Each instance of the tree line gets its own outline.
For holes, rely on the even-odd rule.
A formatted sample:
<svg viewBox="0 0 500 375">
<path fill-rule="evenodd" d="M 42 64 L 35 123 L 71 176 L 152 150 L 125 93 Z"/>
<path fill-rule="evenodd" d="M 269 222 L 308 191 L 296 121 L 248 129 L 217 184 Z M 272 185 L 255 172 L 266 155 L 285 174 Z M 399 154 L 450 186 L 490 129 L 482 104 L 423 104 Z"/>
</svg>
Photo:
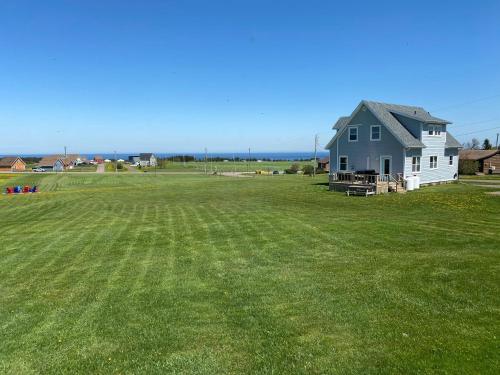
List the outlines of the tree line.
<svg viewBox="0 0 500 375">
<path fill-rule="evenodd" d="M 464 143 L 463 144 L 464 149 L 466 149 L 481 150 L 479 149 L 488 150 L 495 149 L 495 147 L 493 146 L 488 138 L 485 138 L 482 144 L 481 143 L 477 138 L 472 138 L 471 140 Z"/>
</svg>

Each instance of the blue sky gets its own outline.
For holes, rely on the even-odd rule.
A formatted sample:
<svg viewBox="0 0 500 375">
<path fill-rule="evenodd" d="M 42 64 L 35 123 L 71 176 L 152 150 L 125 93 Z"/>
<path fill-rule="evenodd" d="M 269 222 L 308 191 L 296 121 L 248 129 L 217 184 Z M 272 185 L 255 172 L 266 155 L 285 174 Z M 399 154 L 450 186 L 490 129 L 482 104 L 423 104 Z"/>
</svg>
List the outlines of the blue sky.
<svg viewBox="0 0 500 375">
<path fill-rule="evenodd" d="M 500 1 L 359 1 L 353 2 L 315 1 L 90 1 L 40 1 L 2 0 L 0 6 L 0 154 L 60 152 L 65 144 L 71 152 L 141 151 L 166 152 L 201 152 L 205 146 L 215 152 L 243 151 L 249 147 L 257 151 L 304 151 L 312 148 L 314 134 L 319 133 L 321 146 L 326 144 L 333 133 L 331 126 L 340 115 L 349 114 L 361 99 L 366 99 L 423 106 L 437 116 L 453 121 L 452 130 L 462 142 L 473 137 L 492 139 L 500 129 L 483 130 L 500 126 Z"/>
</svg>

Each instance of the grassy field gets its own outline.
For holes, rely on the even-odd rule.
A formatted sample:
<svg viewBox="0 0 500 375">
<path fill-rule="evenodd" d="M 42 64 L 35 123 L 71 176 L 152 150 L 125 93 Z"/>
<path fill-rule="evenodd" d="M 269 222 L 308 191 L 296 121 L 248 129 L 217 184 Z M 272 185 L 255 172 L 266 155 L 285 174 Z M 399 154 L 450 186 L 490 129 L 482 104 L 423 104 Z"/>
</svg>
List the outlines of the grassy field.
<svg viewBox="0 0 500 375">
<path fill-rule="evenodd" d="M 282 171 L 291 167 L 292 164 L 297 164 L 301 167 L 312 164 L 311 162 L 307 161 L 263 161 L 259 163 L 255 161 L 248 162 L 239 161 L 235 162 L 231 161 L 225 162 L 207 162 L 206 164 L 202 161 L 196 161 L 183 163 L 181 162 L 172 162 L 168 161 L 161 168 L 157 168 L 157 171 L 182 172 L 205 172 L 205 167 L 209 173 L 217 172 L 248 172 L 246 171 L 254 172 L 257 170 L 271 170 L 269 171 L 277 170 Z M 142 170 L 154 171 L 154 168 L 143 168 Z"/>
<path fill-rule="evenodd" d="M 94 172 L 97 170 L 97 166 L 95 165 L 78 165 L 80 166 L 76 166 L 69 170 L 67 171 L 72 172 Z"/>
<path fill-rule="evenodd" d="M 296 176 L 243 178 L 108 173 L 104 174 L 23 175 L 0 180 L 0 186 L 37 182 L 43 192 L 24 196 L 0 195 L 0 373 L 15 374 L 46 373 L 87 373 L 286 374 L 290 373 L 395 374 L 496 374 L 499 368 L 500 309 L 500 198 L 484 194 L 488 189 L 464 184 L 428 187 L 414 192 L 366 198 L 345 196 L 327 191 L 325 175 L 315 179 Z"/>
<path fill-rule="evenodd" d="M 500 175 L 498 174 L 494 174 L 496 175 L 462 175 L 461 174 L 460 179 L 468 180 L 466 179 L 481 180 L 500 180 Z"/>
</svg>

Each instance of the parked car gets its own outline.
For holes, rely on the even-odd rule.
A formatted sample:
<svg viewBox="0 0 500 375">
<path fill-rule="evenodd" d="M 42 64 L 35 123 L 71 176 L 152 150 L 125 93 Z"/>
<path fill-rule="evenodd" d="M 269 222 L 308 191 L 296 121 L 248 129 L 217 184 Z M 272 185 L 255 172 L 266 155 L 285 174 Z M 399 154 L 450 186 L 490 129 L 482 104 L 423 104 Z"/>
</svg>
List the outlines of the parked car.
<svg viewBox="0 0 500 375">
<path fill-rule="evenodd" d="M 45 172 L 45 169 L 44 168 L 36 167 L 38 168 L 33 168 L 32 171 L 35 172 Z"/>
</svg>

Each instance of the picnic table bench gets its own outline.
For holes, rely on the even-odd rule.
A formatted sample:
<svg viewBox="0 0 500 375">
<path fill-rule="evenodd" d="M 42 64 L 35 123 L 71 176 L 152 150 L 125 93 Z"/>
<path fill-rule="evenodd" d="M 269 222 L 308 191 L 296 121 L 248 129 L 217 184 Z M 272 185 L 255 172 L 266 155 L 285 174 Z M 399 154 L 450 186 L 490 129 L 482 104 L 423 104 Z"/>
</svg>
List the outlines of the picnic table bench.
<svg viewBox="0 0 500 375">
<path fill-rule="evenodd" d="M 375 195 L 376 193 L 375 188 L 374 186 L 360 185 L 350 185 L 347 190 L 346 192 L 347 196 L 354 195 L 359 195 L 364 196 Z"/>
</svg>

